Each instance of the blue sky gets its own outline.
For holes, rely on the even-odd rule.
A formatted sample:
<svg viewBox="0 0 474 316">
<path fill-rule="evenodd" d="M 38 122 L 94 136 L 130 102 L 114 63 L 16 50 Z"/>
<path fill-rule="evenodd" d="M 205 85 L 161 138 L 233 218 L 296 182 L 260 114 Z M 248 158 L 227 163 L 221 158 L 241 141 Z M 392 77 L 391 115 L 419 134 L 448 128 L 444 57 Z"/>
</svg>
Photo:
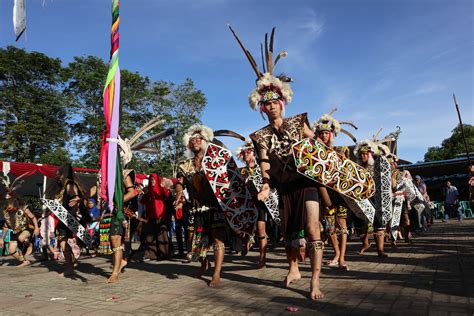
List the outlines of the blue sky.
<svg viewBox="0 0 474 316">
<path fill-rule="evenodd" d="M 427 147 L 438 145 L 458 123 L 451 93 L 456 93 L 465 123 L 474 124 L 474 2 L 470 0 L 390 0 L 335 1 L 175 0 L 171 1 L 143 0 L 121 0 L 121 24 L 120 63 L 122 67 L 148 76 L 154 80 L 160 79 L 180 83 L 190 76 L 209 99 L 202 122 L 215 129 L 228 128 L 246 135 L 266 124 L 258 113 L 249 108 L 247 98 L 254 85 L 254 74 L 225 24 L 230 23 L 250 51 L 259 60 L 259 47 L 265 32 L 276 26 L 275 51 L 286 50 L 290 55 L 278 63 L 277 70 L 293 77 L 294 99 L 287 109 L 287 116 L 307 111 L 311 122 L 337 105 L 336 118 L 354 121 L 360 128 L 354 133 L 358 139 L 368 138 L 382 126 L 382 134 L 392 132 L 398 124 L 402 130 L 399 140 L 399 156 L 410 161 L 422 160 Z M 25 35 L 15 44 L 12 23 L 13 0 L 0 0 L 0 47 L 11 45 L 61 58 L 67 64 L 74 56 L 95 55 L 107 61 L 109 52 L 111 0 L 27 0 L 27 30 Z M 337 144 L 350 144 L 350 140 L 341 134 Z M 239 143 L 225 140 L 233 150 Z"/>
</svg>

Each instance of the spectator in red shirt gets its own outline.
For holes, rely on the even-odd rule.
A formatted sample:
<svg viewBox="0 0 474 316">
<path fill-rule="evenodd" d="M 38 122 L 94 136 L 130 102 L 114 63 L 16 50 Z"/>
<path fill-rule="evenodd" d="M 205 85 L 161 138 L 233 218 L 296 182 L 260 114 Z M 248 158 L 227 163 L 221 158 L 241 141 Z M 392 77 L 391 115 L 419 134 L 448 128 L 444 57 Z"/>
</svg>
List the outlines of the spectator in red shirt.
<svg viewBox="0 0 474 316">
<path fill-rule="evenodd" d="M 140 202 L 146 206 L 146 217 L 148 222 L 145 226 L 145 251 L 144 258 L 154 260 L 167 258 L 169 254 L 169 242 L 167 232 L 167 217 L 165 207 L 165 201 L 169 195 L 169 190 L 162 185 L 160 177 L 156 174 L 152 174 L 149 178 L 149 184 L 147 189 Z"/>
</svg>

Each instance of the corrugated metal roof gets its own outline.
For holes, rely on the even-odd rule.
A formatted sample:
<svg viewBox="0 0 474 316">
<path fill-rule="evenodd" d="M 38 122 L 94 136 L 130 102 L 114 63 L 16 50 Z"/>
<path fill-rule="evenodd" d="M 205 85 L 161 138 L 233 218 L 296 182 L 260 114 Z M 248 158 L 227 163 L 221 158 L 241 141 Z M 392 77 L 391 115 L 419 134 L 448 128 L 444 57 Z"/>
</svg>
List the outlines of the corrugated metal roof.
<svg viewBox="0 0 474 316">
<path fill-rule="evenodd" d="M 419 167 L 424 167 L 432 165 L 455 164 L 454 163 L 468 162 L 466 161 L 468 161 L 467 157 L 459 157 L 461 158 L 456 158 L 445 160 L 435 161 L 423 162 L 419 162 L 411 164 L 403 164 L 398 166 L 401 168 L 409 168 L 416 167 L 421 166 Z"/>
</svg>

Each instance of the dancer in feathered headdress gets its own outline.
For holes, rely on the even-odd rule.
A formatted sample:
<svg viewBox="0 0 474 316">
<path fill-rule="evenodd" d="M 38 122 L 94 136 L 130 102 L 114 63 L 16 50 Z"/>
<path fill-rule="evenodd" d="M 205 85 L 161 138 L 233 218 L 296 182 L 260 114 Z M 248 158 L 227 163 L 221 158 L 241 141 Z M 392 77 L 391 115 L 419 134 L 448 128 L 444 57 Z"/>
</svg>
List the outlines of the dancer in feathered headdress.
<svg viewBox="0 0 474 316">
<path fill-rule="evenodd" d="M 329 266 L 338 266 L 347 270 L 348 267 L 345 261 L 345 256 L 348 234 L 347 223 L 346 223 L 348 208 L 343 199 L 334 191 L 325 189 L 327 187 L 320 187 L 319 190 L 324 207 L 323 212 L 326 224 L 326 229 L 334 249 L 334 258 L 324 263 Z M 342 128 L 341 124 L 349 125 L 356 129 L 358 128 L 350 121 L 339 121 L 332 116 L 337 109 L 335 108 L 328 113 L 321 116 L 317 121 L 313 122 L 312 127 L 317 137 L 318 141 L 330 148 L 335 150 L 342 155 L 345 159 L 349 159 L 349 148 L 346 146 L 334 147 L 334 142 L 339 133 L 342 132 L 351 138 L 356 143 L 356 138 L 349 132 Z M 337 236 L 340 235 L 340 243 Z M 336 230 L 336 223 L 338 227 Z"/>
<path fill-rule="evenodd" d="M 359 164 L 367 170 L 368 170 L 372 177 L 374 174 L 374 166 L 375 162 L 374 155 L 378 153 L 378 149 L 376 145 L 373 140 L 366 139 L 361 141 L 357 142 L 353 152 L 356 159 Z M 370 246 L 369 239 L 369 234 L 375 229 L 379 229 L 375 233 L 375 237 L 380 258 L 381 257 L 387 257 L 383 250 L 384 249 L 383 242 L 383 235 L 384 229 L 383 225 L 379 222 L 373 224 L 367 223 L 361 223 L 361 233 L 360 237 L 362 244 L 362 246 L 359 252 L 362 256 Z"/>
<path fill-rule="evenodd" d="M 203 125 L 196 124 L 188 128 L 183 138 L 183 143 L 186 147 L 187 151 L 187 159 L 179 163 L 178 170 L 178 177 L 180 182 L 184 184 L 189 194 L 189 200 L 191 204 L 189 226 L 190 230 L 193 234 L 192 241 L 192 248 L 188 255 L 188 259 L 200 261 L 201 264 L 200 275 L 206 271 L 210 265 L 207 254 L 212 245 L 214 251 L 215 269 L 209 286 L 214 287 L 220 282 L 220 277 L 224 256 L 225 249 L 224 242 L 224 230 L 225 226 L 224 215 L 204 173 L 202 170 L 202 162 L 208 144 L 214 141 L 214 133 L 212 129 Z"/>
<path fill-rule="evenodd" d="M 258 211 L 258 216 L 256 226 L 256 234 L 255 239 L 258 240 L 259 250 L 259 262 L 257 268 L 260 269 L 266 267 L 266 249 L 267 245 L 266 226 L 266 222 L 273 219 L 276 225 L 280 223 L 278 208 L 278 195 L 276 190 L 272 189 L 269 198 L 265 202 L 259 201 L 256 196 L 262 184 L 262 179 L 260 166 L 257 163 L 255 151 L 255 148 L 252 141 L 247 138 L 241 146 L 237 149 L 236 154 L 239 160 L 245 163 L 245 166 L 239 169 L 241 174 L 244 178 L 251 193 Z M 250 249 L 250 243 L 249 242 L 246 249 Z M 267 213 L 271 213 L 269 217 Z"/>
<path fill-rule="evenodd" d="M 17 192 L 21 187 L 27 174 L 27 173 L 18 176 L 11 184 L 8 176 L 1 177 L 1 181 L 6 191 L 3 197 L 5 204 L 2 211 L 5 222 L 2 233 L 7 234 L 9 229 L 11 232 L 8 250 L 10 255 L 22 263 L 18 266 L 25 266 L 32 263 L 24 257 L 31 253 L 31 245 L 29 242 L 29 238 L 33 235 L 38 236 L 40 232 L 37 219 L 30 210 L 29 207 L 21 202 Z M 22 244 L 22 248 L 21 254 L 17 251 L 18 243 Z M 31 222 L 34 226 L 33 231 L 30 227 Z M 2 239 L 5 236 L 0 236 Z"/>
<path fill-rule="evenodd" d="M 307 252 L 311 261 L 312 273 L 310 297 L 315 300 L 323 297 L 320 287 L 319 280 L 323 249 L 323 244 L 320 237 L 318 191 L 316 185 L 297 173 L 292 154 L 292 144 L 305 138 L 315 136 L 309 127 L 306 113 L 288 118 L 284 118 L 285 107 L 291 102 L 293 93 L 289 84 L 293 80 L 285 75 L 274 76 L 275 66 L 281 58 L 288 55 L 283 51 L 273 60 L 275 27 L 273 28 L 268 43 L 268 34 L 265 35 L 265 46 L 261 45 L 262 63 L 262 71 L 260 71 L 255 60 L 229 25 L 230 29 L 243 51 L 257 77 L 256 87 L 249 96 L 249 102 L 252 109 L 259 110 L 262 116 L 268 118 L 270 124 L 263 128 L 251 134 L 250 138 L 254 142 L 262 173 L 263 185 L 258 196 L 259 200 L 264 201 L 268 198 L 271 186 L 278 187 L 282 203 L 280 207 L 281 229 L 288 242 L 286 249 L 289 262 L 289 270 L 286 280 L 286 286 L 301 277 L 298 264 L 298 259 L 304 259 Z"/>
<path fill-rule="evenodd" d="M 388 256 L 384 251 L 384 243 L 386 227 L 392 216 L 392 202 L 391 179 L 391 169 L 388 157 L 392 157 L 390 150 L 383 142 L 376 140 L 381 130 L 380 128 L 370 140 L 364 140 L 357 143 L 354 150 L 354 154 L 361 165 L 369 171 L 376 181 L 377 191 L 376 195 L 372 199 L 372 203 L 375 208 L 375 213 L 373 227 L 378 255 L 381 258 L 385 258 Z M 368 238 L 370 227 L 363 227 L 361 236 L 362 246 L 359 254 L 363 254 L 370 246 Z"/>
</svg>

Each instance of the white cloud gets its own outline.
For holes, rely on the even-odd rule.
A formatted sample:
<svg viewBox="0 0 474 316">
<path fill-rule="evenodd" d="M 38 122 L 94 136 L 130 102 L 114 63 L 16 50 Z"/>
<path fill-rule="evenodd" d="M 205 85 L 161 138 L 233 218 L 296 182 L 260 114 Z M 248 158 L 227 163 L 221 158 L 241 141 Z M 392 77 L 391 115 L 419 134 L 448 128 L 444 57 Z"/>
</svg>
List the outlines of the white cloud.
<svg viewBox="0 0 474 316">
<path fill-rule="evenodd" d="M 439 92 L 445 91 L 446 87 L 445 85 L 433 83 L 426 83 L 419 87 L 414 93 L 415 95 L 426 94 L 434 93 Z"/>
<path fill-rule="evenodd" d="M 317 57 L 315 48 L 315 44 L 324 32 L 325 18 L 311 9 L 303 8 L 303 11 L 299 14 L 294 14 L 291 18 L 286 20 L 284 25 L 281 28 L 281 37 L 280 41 L 286 46 L 282 47 L 289 53 L 289 57 L 285 63 L 282 63 L 282 68 L 289 73 L 301 72 L 303 70 L 310 72 L 317 71 Z"/>
</svg>

